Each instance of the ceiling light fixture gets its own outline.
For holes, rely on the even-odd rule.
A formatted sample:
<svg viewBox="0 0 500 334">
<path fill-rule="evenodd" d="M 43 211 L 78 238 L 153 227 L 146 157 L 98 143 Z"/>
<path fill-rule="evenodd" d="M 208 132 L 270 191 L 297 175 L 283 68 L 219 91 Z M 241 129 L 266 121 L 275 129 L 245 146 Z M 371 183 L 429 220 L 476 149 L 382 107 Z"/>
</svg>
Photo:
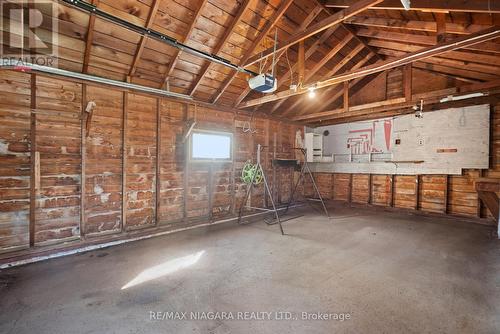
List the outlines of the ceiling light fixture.
<svg viewBox="0 0 500 334">
<path fill-rule="evenodd" d="M 308 94 L 309 98 L 314 98 L 316 96 L 315 87 L 309 87 L 308 89 L 309 93 Z"/>
</svg>

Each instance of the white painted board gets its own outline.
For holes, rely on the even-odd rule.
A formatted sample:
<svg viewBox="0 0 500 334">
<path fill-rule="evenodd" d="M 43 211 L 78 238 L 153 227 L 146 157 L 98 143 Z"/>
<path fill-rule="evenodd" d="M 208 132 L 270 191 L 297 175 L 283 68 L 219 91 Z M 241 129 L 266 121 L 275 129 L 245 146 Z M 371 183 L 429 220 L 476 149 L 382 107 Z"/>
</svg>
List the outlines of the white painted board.
<svg viewBox="0 0 500 334">
<path fill-rule="evenodd" d="M 315 133 L 322 133 L 327 129 L 330 134 L 323 138 L 324 154 L 328 155 L 334 154 L 334 163 L 315 163 L 312 169 L 328 172 L 402 174 L 461 174 L 462 169 L 488 169 L 489 162 L 490 105 L 480 105 L 467 107 L 447 109 L 425 113 L 423 118 L 417 118 L 413 114 L 370 121 L 356 122 L 316 128 Z"/>
</svg>

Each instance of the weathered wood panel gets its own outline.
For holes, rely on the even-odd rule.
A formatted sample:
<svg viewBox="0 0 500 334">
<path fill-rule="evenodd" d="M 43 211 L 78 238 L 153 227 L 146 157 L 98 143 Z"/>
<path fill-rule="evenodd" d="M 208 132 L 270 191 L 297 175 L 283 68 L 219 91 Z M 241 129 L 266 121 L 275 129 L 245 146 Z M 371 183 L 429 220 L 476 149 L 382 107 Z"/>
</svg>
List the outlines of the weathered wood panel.
<svg viewBox="0 0 500 334">
<path fill-rule="evenodd" d="M 353 174 L 352 179 L 352 202 L 359 203 L 368 203 L 369 197 L 369 175 L 365 174 Z"/>
<path fill-rule="evenodd" d="M 387 175 L 372 175 L 372 204 L 377 205 L 385 206 L 389 206 L 391 202 L 391 195 L 392 189 L 391 180 L 391 176 Z"/>
<path fill-rule="evenodd" d="M 30 75 L 4 71 L 0 81 L 0 252 L 6 252 L 29 246 L 29 221 L 30 199 L 30 111 L 29 107 L 30 101 Z"/>
<path fill-rule="evenodd" d="M 156 221 L 155 217 L 156 197 L 155 199 L 156 185 L 156 136 L 157 100 L 151 97 L 129 93 L 127 103 L 128 109 L 126 110 L 127 114 L 126 128 L 127 133 L 126 144 L 126 189 L 126 229 L 135 229 L 154 225 Z"/>
<path fill-rule="evenodd" d="M 412 176 L 396 175 L 394 178 L 394 206 L 400 208 L 415 209 L 416 205 L 417 187 L 416 178 L 413 174 Z"/>
<path fill-rule="evenodd" d="M 120 231 L 122 216 L 121 210 L 122 204 L 122 143 L 123 113 L 123 93 L 99 87 L 86 86 L 86 100 L 83 105 L 86 106 L 91 100 L 97 104 L 93 111 L 90 123 L 89 131 L 86 135 L 85 188 L 85 229 L 84 234 L 98 234 L 102 232 Z"/>
<path fill-rule="evenodd" d="M 67 239 L 78 238 L 80 234 L 81 158 L 81 112 L 82 84 L 40 76 L 37 76 L 36 87 L 36 148 L 40 155 L 41 188 L 37 200 L 35 235 L 35 244 L 40 245 L 61 242 Z"/>
<path fill-rule="evenodd" d="M 186 154 L 185 153 L 186 144 L 182 143 L 184 127 L 183 125 L 187 115 L 186 116 L 187 107 L 183 104 L 162 99 L 161 98 L 160 103 L 161 131 L 160 135 L 161 141 L 160 164 L 160 181 L 161 185 L 160 190 L 159 223 L 169 223 L 181 220 L 184 216 L 184 171 Z"/>
<path fill-rule="evenodd" d="M 336 200 L 342 200 L 347 201 L 349 200 L 350 188 L 350 175 L 348 174 L 339 174 L 335 173 L 334 175 L 333 173 L 333 198 Z"/>
<path fill-rule="evenodd" d="M 446 212 L 445 204 L 447 193 L 446 194 L 447 180 L 447 175 L 422 175 L 420 183 L 420 197 L 419 208 L 424 211 L 437 212 Z"/>
</svg>

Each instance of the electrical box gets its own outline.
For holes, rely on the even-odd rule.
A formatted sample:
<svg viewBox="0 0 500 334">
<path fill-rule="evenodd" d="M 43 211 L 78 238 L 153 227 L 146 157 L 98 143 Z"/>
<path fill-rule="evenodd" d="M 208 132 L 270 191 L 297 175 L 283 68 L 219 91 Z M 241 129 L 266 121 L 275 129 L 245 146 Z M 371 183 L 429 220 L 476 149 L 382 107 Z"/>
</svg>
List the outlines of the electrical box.
<svg viewBox="0 0 500 334">
<path fill-rule="evenodd" d="M 306 155 L 307 162 L 315 162 L 320 161 L 323 155 L 323 135 L 314 133 L 305 133 L 305 147 L 307 151 L 307 157 Z"/>
</svg>

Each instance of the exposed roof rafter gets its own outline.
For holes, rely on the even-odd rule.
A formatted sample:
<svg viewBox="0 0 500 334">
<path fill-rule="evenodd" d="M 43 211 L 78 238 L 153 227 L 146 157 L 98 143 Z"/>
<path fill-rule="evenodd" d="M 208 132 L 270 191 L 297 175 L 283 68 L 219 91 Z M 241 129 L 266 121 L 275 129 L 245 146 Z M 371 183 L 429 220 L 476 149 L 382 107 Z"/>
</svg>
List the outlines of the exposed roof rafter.
<svg viewBox="0 0 500 334">
<path fill-rule="evenodd" d="M 130 68 L 128 76 L 127 81 L 130 81 L 132 75 L 134 75 L 137 65 L 142 55 L 145 44 L 147 40 L 147 36 L 141 36 L 139 44 Z M 161 0 L 153 0 L 151 8 L 146 21 L 145 28 L 149 29 L 152 25 L 155 17 L 158 10 L 159 6 Z"/>
<path fill-rule="evenodd" d="M 192 21 L 184 38 L 182 42 L 183 44 L 187 42 L 190 38 L 191 34 L 194 29 L 204 7 L 208 0 L 199 0 L 199 3 L 196 11 Z M 167 69 L 166 74 L 162 82 L 161 88 L 168 80 L 168 79 L 172 73 L 182 52 L 182 51 L 178 49 L 175 53 L 171 60 Z"/>
<path fill-rule="evenodd" d="M 240 66 L 246 63 L 247 61 L 259 46 L 264 38 L 269 34 L 272 29 L 278 22 L 292 3 L 294 0 L 284 0 L 284 1 L 267 22 L 262 30 L 255 39 L 244 57 L 239 62 Z M 212 103 L 216 103 L 221 96 L 237 75 L 237 72 L 233 71 L 226 79 L 212 101 Z"/>
<path fill-rule="evenodd" d="M 500 2 L 496 1 L 491 1 L 489 4 L 488 1 L 479 1 L 449 0 L 445 1 L 427 0 L 411 0 L 411 9 L 414 10 L 434 12 L 452 11 L 465 12 L 496 13 L 500 13 Z M 385 0 L 385 1 L 370 8 L 370 9 L 393 10 L 404 10 L 400 0 Z M 345 8 L 349 6 L 351 1 L 345 0 L 325 0 L 325 7 L 341 8 Z"/>
<path fill-rule="evenodd" d="M 225 30 L 224 34 L 215 47 L 213 51 L 213 54 L 217 55 L 225 45 L 231 35 L 234 31 L 236 27 L 241 21 L 242 17 L 250 5 L 254 0 L 245 0 L 240 6 L 234 18 L 229 27 Z M 192 96 L 198 87 L 210 68 L 212 64 L 211 62 L 205 62 L 203 67 L 195 82 L 194 82 L 190 88 L 189 93 Z"/>
<path fill-rule="evenodd" d="M 326 87 L 382 71 L 424 59 L 457 49 L 466 47 L 470 45 L 482 42 L 500 37 L 500 27 L 494 27 L 472 34 L 458 38 L 442 43 L 440 43 L 432 47 L 424 48 L 420 50 L 395 59 L 368 66 L 355 71 L 350 71 L 316 83 L 314 87 L 319 88 Z M 296 95 L 300 95 L 306 93 L 308 89 L 304 88 L 296 91 L 289 90 L 270 95 L 260 98 L 245 102 L 242 106 L 247 107 L 270 102 Z"/>
</svg>

